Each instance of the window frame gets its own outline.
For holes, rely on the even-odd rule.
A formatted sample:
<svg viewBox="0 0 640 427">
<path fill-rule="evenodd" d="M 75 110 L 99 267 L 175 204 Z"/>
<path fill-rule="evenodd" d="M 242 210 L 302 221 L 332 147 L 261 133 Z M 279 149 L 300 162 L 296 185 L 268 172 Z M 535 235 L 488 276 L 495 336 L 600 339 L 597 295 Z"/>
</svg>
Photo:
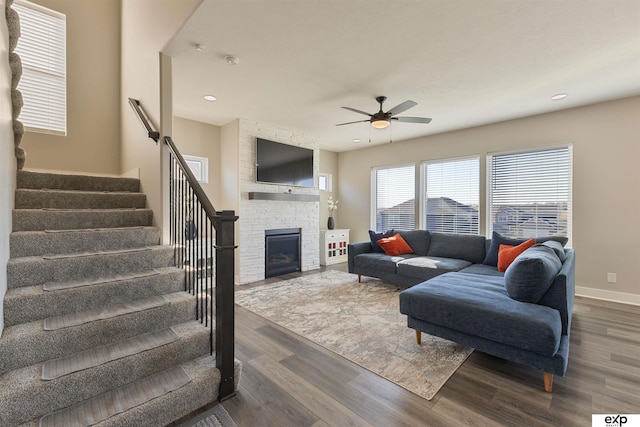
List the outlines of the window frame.
<svg viewBox="0 0 640 427">
<path fill-rule="evenodd" d="M 385 230 L 377 230 L 377 199 L 378 179 L 377 175 L 378 171 L 384 170 L 406 168 L 413 167 L 413 192 L 414 196 L 413 229 L 415 229 L 417 225 L 415 207 L 417 186 L 416 171 L 416 163 L 406 163 L 402 164 L 390 165 L 374 167 L 371 170 L 371 192 L 370 215 L 370 229 L 376 231 L 387 231 Z"/>
<path fill-rule="evenodd" d="M 467 161 L 468 160 L 475 160 L 477 163 L 477 174 L 476 178 L 477 192 L 477 212 L 478 216 L 477 229 L 477 233 L 454 233 L 455 234 L 461 234 L 480 235 L 481 231 L 482 216 L 481 201 L 481 157 L 478 153 L 474 155 L 439 159 L 425 160 L 420 163 L 419 202 L 418 208 L 419 224 L 420 229 L 427 230 L 426 205 L 428 200 L 427 189 L 427 169 L 429 165 Z M 433 230 L 439 232 L 448 232 L 453 233 L 452 231 Z"/>
<path fill-rule="evenodd" d="M 573 143 L 559 145 L 547 146 L 518 150 L 513 150 L 487 153 L 486 160 L 486 165 L 487 171 L 486 176 L 486 209 L 485 207 L 487 237 L 491 236 L 494 231 L 492 209 L 493 211 L 493 183 L 495 178 L 493 168 L 493 159 L 498 156 L 513 156 L 522 154 L 541 153 L 547 151 L 562 150 L 566 149 L 568 154 L 567 161 L 567 208 L 567 217 L 566 221 L 567 235 L 568 240 L 567 247 L 570 247 L 572 239 L 572 226 L 573 196 Z M 507 215 L 510 222 L 516 215 L 503 213 L 502 215 Z"/>
<path fill-rule="evenodd" d="M 318 176 L 318 187 L 319 191 L 332 192 L 332 176 L 331 174 L 323 173 L 319 173 Z M 324 178 L 326 184 L 324 189 L 321 186 L 321 178 Z"/>
<path fill-rule="evenodd" d="M 194 175 L 197 181 L 201 183 L 208 183 L 208 158 L 204 157 L 195 156 L 189 155 L 183 155 L 185 162 L 189 167 L 191 171 Z M 192 163 L 197 163 L 200 168 L 200 174 L 192 165 Z"/>
<path fill-rule="evenodd" d="M 67 101 L 67 54 L 66 15 L 38 4 L 25 0 L 15 0 L 13 5 L 21 20 L 22 33 L 15 51 L 22 59 L 23 72 L 17 88 L 23 93 L 24 103 L 19 119 L 24 124 L 26 131 L 62 136 L 66 136 L 68 132 Z M 43 55 L 30 51 L 20 41 L 28 43 L 29 37 L 29 32 L 24 30 L 28 23 L 41 30 L 43 27 L 41 22 L 26 19 L 25 14 L 20 14 L 20 8 L 27 9 L 31 12 L 39 14 L 38 18 L 42 21 L 49 21 L 50 27 L 62 26 L 61 32 L 53 32 L 53 36 L 61 37 L 60 43 L 47 50 L 47 54 L 58 52 L 63 58 L 59 61 L 51 61 L 37 59 L 35 64 L 29 64 L 34 55 L 42 59 Z M 48 44 L 54 37 L 33 35 L 33 43 L 39 46 Z M 57 67 L 50 63 L 57 62 Z"/>
</svg>

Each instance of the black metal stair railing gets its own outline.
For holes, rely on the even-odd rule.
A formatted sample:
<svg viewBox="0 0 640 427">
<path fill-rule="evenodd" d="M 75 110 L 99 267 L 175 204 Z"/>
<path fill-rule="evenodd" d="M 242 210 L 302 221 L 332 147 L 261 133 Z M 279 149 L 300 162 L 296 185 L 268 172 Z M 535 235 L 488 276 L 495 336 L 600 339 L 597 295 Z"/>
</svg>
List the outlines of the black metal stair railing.
<svg viewBox="0 0 640 427">
<path fill-rule="evenodd" d="M 216 211 L 212 204 L 170 137 L 166 136 L 164 141 L 169 151 L 169 227 L 170 243 L 174 248 L 176 265 L 185 271 L 185 290 L 196 297 L 196 319 L 210 329 L 210 354 L 215 354 L 217 367 L 221 374 L 219 397 L 220 402 L 235 394 L 234 379 L 234 289 L 235 223 L 238 218 L 233 211 Z M 149 137 L 157 141 L 159 133 L 153 129 L 138 101 L 130 98 L 130 103 L 147 130 Z"/>
<path fill-rule="evenodd" d="M 213 342 L 215 341 L 216 365 L 221 372 L 220 401 L 234 395 L 234 251 L 236 247 L 234 243 L 234 224 L 238 218 L 233 211 L 216 211 L 170 137 L 164 137 L 170 153 L 169 186 L 169 203 L 170 209 L 169 228 L 171 243 L 174 247 L 177 265 L 185 270 L 185 290 L 196 296 L 196 318 L 210 328 L 211 355 L 214 353 Z"/>
</svg>

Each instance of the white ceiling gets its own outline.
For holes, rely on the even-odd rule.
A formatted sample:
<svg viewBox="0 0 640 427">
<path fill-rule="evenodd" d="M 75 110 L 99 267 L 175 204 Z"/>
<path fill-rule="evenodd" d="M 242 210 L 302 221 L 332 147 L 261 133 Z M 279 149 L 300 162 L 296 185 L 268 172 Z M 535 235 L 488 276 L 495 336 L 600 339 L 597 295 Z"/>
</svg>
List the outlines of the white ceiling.
<svg viewBox="0 0 640 427">
<path fill-rule="evenodd" d="M 640 0 L 236 0 L 206 0 L 164 51 L 173 58 L 174 115 L 221 126 L 237 118 L 260 121 L 317 137 L 321 148 L 340 152 L 382 143 L 407 139 L 640 94 Z M 378 111 L 375 96 L 386 95 L 385 111 L 408 99 L 419 104 L 398 116 L 432 117 L 431 125 L 394 122 L 390 128 L 378 131 L 365 122 L 336 128 L 335 124 L 368 118 L 339 107 L 346 106 L 373 113 Z M 223 57 L 234 54 L 241 60 L 237 66 L 229 66 Z M 562 101 L 552 101 L 549 97 L 562 91 L 570 95 Z M 202 99 L 204 94 L 213 94 L 219 99 L 212 103 Z M 201 44 L 205 50 L 198 52 L 194 44 Z"/>
</svg>

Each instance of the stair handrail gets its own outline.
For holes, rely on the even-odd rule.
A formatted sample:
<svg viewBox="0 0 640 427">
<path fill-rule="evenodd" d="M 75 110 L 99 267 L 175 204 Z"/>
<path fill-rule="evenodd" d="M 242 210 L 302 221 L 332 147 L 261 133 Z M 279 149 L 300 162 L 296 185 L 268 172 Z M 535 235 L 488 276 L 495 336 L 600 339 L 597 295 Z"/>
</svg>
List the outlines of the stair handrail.
<svg viewBox="0 0 640 427">
<path fill-rule="evenodd" d="M 132 98 L 128 98 L 130 104 L 139 119 L 141 123 L 145 128 L 147 132 L 149 138 L 153 139 L 157 145 L 160 135 L 160 133 L 152 126 L 151 122 L 146 113 L 142 107 L 140 101 Z"/>
</svg>

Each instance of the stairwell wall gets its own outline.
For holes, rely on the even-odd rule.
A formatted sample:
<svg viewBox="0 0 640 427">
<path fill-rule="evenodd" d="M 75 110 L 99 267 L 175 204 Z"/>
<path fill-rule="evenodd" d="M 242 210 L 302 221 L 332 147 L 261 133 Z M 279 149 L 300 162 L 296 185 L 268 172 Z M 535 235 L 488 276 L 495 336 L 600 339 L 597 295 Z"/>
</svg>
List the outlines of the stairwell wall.
<svg viewBox="0 0 640 427">
<path fill-rule="evenodd" d="M 16 184 L 16 160 L 14 152 L 12 117 L 11 88 L 11 72 L 8 59 L 9 49 L 9 40 L 6 20 L 4 18 L 0 20 L 0 94 L 0 151 L 0 336 L 4 327 L 3 301 L 7 286 L 7 278 L 6 265 L 10 256 L 9 237 L 12 228 L 11 215 L 14 204 L 14 195 Z M 0 10 L 4 11 L 6 4 L 5 0 L 0 0 Z"/>
<path fill-rule="evenodd" d="M 21 145 L 27 154 L 24 168 L 104 174 L 118 174 L 120 155 L 119 133 L 120 125 L 120 0 L 87 1 L 83 0 L 30 0 L 35 3 L 66 15 L 67 113 L 67 135 L 63 136 L 29 131 L 25 132 Z"/>
<path fill-rule="evenodd" d="M 122 2 L 121 23 L 121 90 L 120 94 L 121 122 L 120 171 L 124 173 L 134 169 L 140 169 L 141 191 L 146 193 L 148 206 L 154 212 L 154 221 L 156 225 L 163 225 L 162 195 L 163 191 L 162 180 L 164 143 L 155 144 L 148 136 L 128 104 L 128 98 L 138 99 L 141 103 L 151 121 L 162 134 L 171 127 L 171 120 L 161 120 L 161 51 L 182 26 L 203 0 L 140 0 Z M 166 115 L 170 117 L 170 105 L 164 105 Z M 170 101 L 171 97 L 167 95 L 166 100 Z"/>
</svg>

